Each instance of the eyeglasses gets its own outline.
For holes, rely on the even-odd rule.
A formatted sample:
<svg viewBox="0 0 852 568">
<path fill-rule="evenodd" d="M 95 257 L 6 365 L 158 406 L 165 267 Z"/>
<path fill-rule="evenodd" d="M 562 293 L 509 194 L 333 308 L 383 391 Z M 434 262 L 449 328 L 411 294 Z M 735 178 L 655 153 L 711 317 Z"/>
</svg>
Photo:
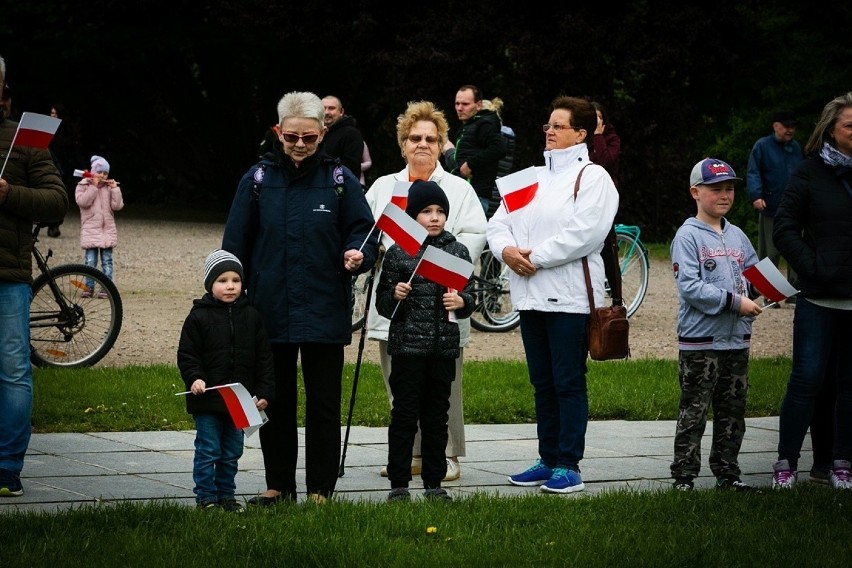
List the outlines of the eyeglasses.
<svg viewBox="0 0 852 568">
<path fill-rule="evenodd" d="M 430 145 L 438 143 L 438 138 L 435 136 L 431 136 L 413 135 L 409 135 L 407 138 L 408 141 L 417 144 L 421 142 L 425 137 L 426 143 Z"/>
<path fill-rule="evenodd" d="M 310 134 L 298 135 L 294 133 L 287 132 L 283 132 L 281 135 L 284 140 L 289 143 L 294 144 L 301 140 L 305 145 L 309 145 L 314 144 L 317 140 L 320 134 Z"/>
<path fill-rule="evenodd" d="M 557 133 L 565 129 L 570 129 L 576 131 L 582 130 L 583 128 L 569 125 L 553 124 L 547 124 L 542 125 L 542 130 L 546 133 L 552 128 Z"/>
</svg>

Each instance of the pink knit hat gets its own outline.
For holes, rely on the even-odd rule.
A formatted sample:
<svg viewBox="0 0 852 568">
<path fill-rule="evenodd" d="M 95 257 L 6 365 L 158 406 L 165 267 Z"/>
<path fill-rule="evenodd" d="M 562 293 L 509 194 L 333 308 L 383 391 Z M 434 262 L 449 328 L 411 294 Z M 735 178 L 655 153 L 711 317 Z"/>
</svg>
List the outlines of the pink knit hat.
<svg viewBox="0 0 852 568">
<path fill-rule="evenodd" d="M 91 157 L 91 172 L 94 173 L 109 173 L 110 169 L 110 166 L 106 159 L 100 156 L 95 155 Z"/>
</svg>

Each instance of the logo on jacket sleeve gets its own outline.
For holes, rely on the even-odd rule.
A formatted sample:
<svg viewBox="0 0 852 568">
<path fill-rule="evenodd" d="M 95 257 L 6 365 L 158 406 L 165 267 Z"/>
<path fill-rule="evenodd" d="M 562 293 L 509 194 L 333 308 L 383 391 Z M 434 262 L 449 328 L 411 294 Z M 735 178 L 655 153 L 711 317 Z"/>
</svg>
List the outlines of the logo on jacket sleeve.
<svg viewBox="0 0 852 568">
<path fill-rule="evenodd" d="M 344 180 L 343 170 L 342 166 L 336 166 L 333 172 L 333 178 L 335 184 L 342 184 Z"/>
<path fill-rule="evenodd" d="M 255 170 L 255 171 L 253 175 L 253 181 L 258 184 L 262 183 L 263 177 L 264 179 L 265 169 L 260 167 Z"/>
</svg>

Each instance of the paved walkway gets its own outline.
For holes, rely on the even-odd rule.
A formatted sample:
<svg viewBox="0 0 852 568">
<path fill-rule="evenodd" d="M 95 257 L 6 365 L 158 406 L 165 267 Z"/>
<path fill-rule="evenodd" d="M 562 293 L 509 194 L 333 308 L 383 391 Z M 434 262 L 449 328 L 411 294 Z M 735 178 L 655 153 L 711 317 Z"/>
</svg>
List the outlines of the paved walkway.
<svg viewBox="0 0 852 568">
<path fill-rule="evenodd" d="M 55 511 L 88 504 L 128 501 L 170 500 L 194 506 L 192 471 L 194 431 L 172 432 L 63 433 L 33 434 L 22 477 L 25 493 L 20 497 L 0 498 L 0 511 L 23 510 Z M 589 423 L 584 461 L 580 462 L 586 491 L 570 497 L 616 489 L 651 490 L 668 488 L 674 429 L 674 421 L 597 421 Z M 524 470 L 537 457 L 535 425 L 466 425 L 467 456 L 461 459 L 461 479 L 443 484 L 456 499 L 479 492 L 495 495 L 535 494 L 537 488 L 515 487 L 508 484 L 505 476 Z M 343 476 L 338 482 L 335 499 L 383 501 L 389 489 L 389 481 L 378 474 L 387 452 L 386 428 L 352 427 Z M 771 466 L 776 456 L 778 417 L 747 419 L 747 431 L 740 457 L 743 479 L 754 486 L 767 486 L 771 480 Z M 248 440 L 237 478 L 238 497 L 247 498 L 265 489 L 261 454 L 256 435 Z M 696 485 L 700 488 L 714 485 L 707 463 L 712 423 L 708 425 L 703 443 L 704 463 Z M 802 471 L 810 470 L 810 440 L 808 436 L 800 465 Z M 299 498 L 304 501 L 304 469 L 297 471 Z M 415 498 L 419 498 L 420 478 L 411 483 Z M 300 452 L 299 468 L 303 468 L 304 451 Z"/>
</svg>

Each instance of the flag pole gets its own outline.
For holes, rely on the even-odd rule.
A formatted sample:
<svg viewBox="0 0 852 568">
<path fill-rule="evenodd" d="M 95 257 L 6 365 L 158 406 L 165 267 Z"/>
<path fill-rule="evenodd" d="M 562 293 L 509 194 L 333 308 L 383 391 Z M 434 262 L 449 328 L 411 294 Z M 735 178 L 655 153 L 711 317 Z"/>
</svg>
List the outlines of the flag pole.
<svg viewBox="0 0 852 568">
<path fill-rule="evenodd" d="M 0 178 L 2 178 L 4 172 L 6 167 L 17 137 L 20 126 L 20 122 L 14 136 L 11 143 L 2 167 L 0 170 Z"/>
<path fill-rule="evenodd" d="M 375 277 L 376 269 L 379 264 L 381 259 L 379 258 L 371 269 L 370 276 L 365 303 L 364 314 L 362 325 L 356 362 L 354 372 L 352 389 L 350 400 L 347 422 L 340 463 L 338 477 L 343 477 L 345 473 L 345 462 L 356 397 L 359 376 L 365 342 L 366 333 L 370 304 Z M 381 233 L 378 238 L 381 242 Z"/>
</svg>

